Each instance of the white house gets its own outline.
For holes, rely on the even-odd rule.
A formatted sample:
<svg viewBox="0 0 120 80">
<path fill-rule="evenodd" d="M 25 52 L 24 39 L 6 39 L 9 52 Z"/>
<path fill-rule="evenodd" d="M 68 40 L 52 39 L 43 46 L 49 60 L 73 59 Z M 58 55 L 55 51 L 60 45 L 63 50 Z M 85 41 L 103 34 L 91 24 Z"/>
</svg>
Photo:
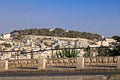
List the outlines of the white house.
<svg viewBox="0 0 120 80">
<path fill-rule="evenodd" d="M 11 38 L 11 34 L 9 33 L 5 34 L 2 34 L 1 37 L 3 39 L 10 39 Z"/>
</svg>

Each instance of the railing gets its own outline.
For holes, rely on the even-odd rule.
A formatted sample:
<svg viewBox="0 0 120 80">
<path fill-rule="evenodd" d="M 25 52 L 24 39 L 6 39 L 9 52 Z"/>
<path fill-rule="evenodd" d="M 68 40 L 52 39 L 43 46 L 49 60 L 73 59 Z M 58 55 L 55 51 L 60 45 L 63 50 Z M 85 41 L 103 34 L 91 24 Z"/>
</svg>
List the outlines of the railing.
<svg viewBox="0 0 120 80">
<path fill-rule="evenodd" d="M 20 50 L 16 50 L 4 51 L 6 50 L 0 51 L 0 58 L 3 54 L 7 53 L 5 54 L 9 54 L 10 52 L 11 56 L 10 55 L 6 58 L 3 57 L 1 60 L 2 60 L 8 59 L 6 60 L 13 59 L 23 59 L 21 58 L 22 56 L 24 60 L 25 58 L 28 59 L 38 59 L 36 57 L 36 53 L 37 55 L 41 54 L 44 54 L 44 51 L 46 53 L 50 53 L 50 56 L 47 57 L 53 58 L 57 57 L 56 53 L 59 51 L 61 51 L 67 49 L 74 49 L 78 52 L 80 52 L 81 49 L 84 49 L 89 51 L 90 54 L 91 52 L 90 51 L 92 50 L 87 50 L 91 48 L 80 47 L 76 48 L 65 48 L 51 49 L 53 48 L 49 49 L 41 49 L 36 51 L 32 50 L 28 51 Z M 94 48 L 98 48 L 96 47 L 91 47 Z M 106 47 L 101 47 L 104 48 L 108 48 Z M 3 58 L 4 58 L 5 59 L 3 59 Z"/>
</svg>

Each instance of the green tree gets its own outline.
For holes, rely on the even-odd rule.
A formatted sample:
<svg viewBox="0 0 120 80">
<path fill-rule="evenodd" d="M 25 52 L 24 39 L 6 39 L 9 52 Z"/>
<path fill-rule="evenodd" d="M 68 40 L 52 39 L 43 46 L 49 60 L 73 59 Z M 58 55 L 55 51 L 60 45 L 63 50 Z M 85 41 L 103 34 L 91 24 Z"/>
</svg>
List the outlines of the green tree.
<svg viewBox="0 0 120 80">
<path fill-rule="evenodd" d="M 35 35 L 48 36 L 52 36 L 65 37 L 75 38 L 79 37 L 89 39 L 93 39 L 91 40 L 96 39 L 98 39 L 102 36 L 98 34 L 84 32 L 80 32 L 72 30 L 66 31 L 64 29 L 60 28 L 56 28 L 52 31 L 49 31 L 49 29 L 43 28 L 39 29 L 35 28 L 33 29 L 29 29 L 19 30 L 15 30 L 11 32 L 12 35 L 16 35 L 16 32 L 18 36 L 19 35 L 17 38 L 19 39 L 19 36 L 24 35 Z"/>
<path fill-rule="evenodd" d="M 118 42 L 120 42 L 120 36 L 114 35 L 116 36 L 111 37 L 114 39 Z"/>
<path fill-rule="evenodd" d="M 105 48 L 101 46 L 98 50 L 98 56 L 110 56 L 110 49 L 109 48 Z"/>
<path fill-rule="evenodd" d="M 48 42 L 44 42 L 44 44 L 45 46 L 49 46 Z"/>
<path fill-rule="evenodd" d="M 3 43 L 0 45 L 4 45 L 6 47 L 11 47 L 11 44 L 7 43 Z"/>
<path fill-rule="evenodd" d="M 67 48 L 63 49 L 61 51 L 60 50 L 58 54 L 57 52 L 57 56 L 60 56 L 60 58 L 66 58 L 77 57 L 78 56 L 78 52 L 74 49 Z"/>
<path fill-rule="evenodd" d="M 120 45 L 115 47 L 111 50 L 110 49 L 109 55 L 112 56 L 120 56 Z"/>
<path fill-rule="evenodd" d="M 86 57 L 84 58 L 90 57 L 90 53 L 89 52 L 85 52 L 87 53 L 84 53 L 83 57 Z"/>
</svg>

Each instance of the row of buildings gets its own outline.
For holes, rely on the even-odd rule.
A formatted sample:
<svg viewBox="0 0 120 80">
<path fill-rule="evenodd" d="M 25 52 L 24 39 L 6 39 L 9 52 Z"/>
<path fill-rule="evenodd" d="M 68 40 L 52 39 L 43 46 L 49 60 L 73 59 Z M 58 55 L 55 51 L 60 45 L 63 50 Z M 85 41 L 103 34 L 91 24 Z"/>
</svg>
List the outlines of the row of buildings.
<svg viewBox="0 0 120 80">
<path fill-rule="evenodd" d="M 1 60 L 10 59 L 29 59 L 33 58 L 35 59 L 40 57 L 44 57 L 48 58 L 47 57 L 51 58 L 52 57 L 56 57 L 56 53 L 58 52 L 58 49 L 63 48 L 76 48 L 77 52 L 79 52 L 78 56 L 83 56 L 83 55 L 85 52 L 84 48 L 91 47 L 91 48 L 103 46 L 108 47 L 113 45 L 111 44 L 116 42 L 116 41 L 112 39 L 107 39 L 99 41 L 97 40 L 91 40 L 80 38 L 72 38 L 60 37 L 46 36 L 42 36 L 28 35 L 22 36 L 22 41 L 18 40 L 16 40 L 12 39 L 11 35 L 9 34 L 2 34 L 0 38 L 1 38 L 0 41 L 0 58 Z M 55 50 L 49 50 L 51 49 L 57 49 Z M 94 53 L 93 51 L 92 53 Z"/>
</svg>

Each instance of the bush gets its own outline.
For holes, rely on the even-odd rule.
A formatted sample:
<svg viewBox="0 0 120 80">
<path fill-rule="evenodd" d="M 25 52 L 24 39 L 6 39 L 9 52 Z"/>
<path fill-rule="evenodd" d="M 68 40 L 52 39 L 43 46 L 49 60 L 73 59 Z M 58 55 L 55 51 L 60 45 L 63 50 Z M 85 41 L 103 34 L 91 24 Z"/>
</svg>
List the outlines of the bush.
<svg viewBox="0 0 120 80">
<path fill-rule="evenodd" d="M 78 52 L 75 51 L 75 49 L 66 48 L 61 51 L 58 52 L 60 53 L 56 53 L 58 58 L 66 58 L 77 57 L 78 53 Z"/>
</svg>

